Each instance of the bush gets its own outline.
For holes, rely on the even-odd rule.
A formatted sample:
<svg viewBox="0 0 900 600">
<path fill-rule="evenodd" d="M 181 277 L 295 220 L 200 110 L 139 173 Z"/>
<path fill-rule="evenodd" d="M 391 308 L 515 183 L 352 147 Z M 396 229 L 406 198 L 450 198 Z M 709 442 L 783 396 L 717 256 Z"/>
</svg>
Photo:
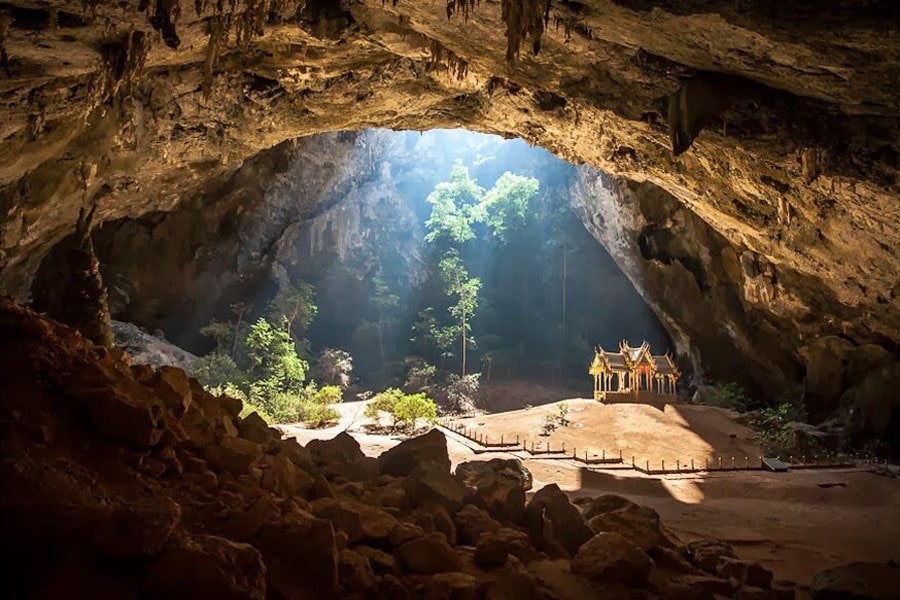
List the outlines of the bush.
<svg viewBox="0 0 900 600">
<path fill-rule="evenodd" d="M 435 403 L 423 393 L 407 394 L 396 388 L 389 388 L 375 396 L 366 409 L 365 416 L 376 420 L 380 417 L 380 413 L 388 413 L 392 419 L 392 429 L 408 431 L 414 429 L 419 420 L 425 420 L 431 423 L 435 422 L 437 418 L 437 408 Z"/>
<path fill-rule="evenodd" d="M 567 427 L 569 423 L 567 416 L 569 412 L 569 408 L 567 403 L 563 402 L 558 407 L 558 412 L 556 416 L 556 419 L 559 426 Z"/>
<path fill-rule="evenodd" d="M 332 404 L 341 403 L 343 399 L 343 394 L 341 388 L 335 385 L 326 385 L 318 389 L 315 393 L 313 398 L 316 403 L 321 404 Z"/>
<path fill-rule="evenodd" d="M 785 402 L 776 406 L 760 410 L 758 415 L 751 419 L 750 424 L 756 431 L 758 441 L 763 450 L 768 454 L 785 455 L 793 453 L 793 431 L 791 424 L 805 419 L 805 412 L 801 405 Z"/>
<path fill-rule="evenodd" d="M 317 428 L 325 427 L 335 423 L 340 420 L 340 415 L 330 404 L 313 402 L 302 402 L 299 407 L 299 412 L 300 420 L 310 427 Z"/>
<path fill-rule="evenodd" d="M 750 405 L 750 400 L 746 395 L 743 389 L 737 384 L 732 382 L 726 383 L 720 383 L 701 387 L 698 391 L 697 397 L 699 402 L 704 405 L 709 406 L 733 410 L 740 412 L 746 412 Z"/>
<path fill-rule="evenodd" d="M 541 435 L 546 437 L 551 433 L 557 429 L 558 425 L 557 416 L 549 413 L 544 416 L 542 424 L 542 430 Z"/>
<path fill-rule="evenodd" d="M 200 357 L 193 362 L 187 371 L 188 375 L 196 378 L 204 387 L 215 388 L 242 381 L 244 376 L 233 359 L 229 355 L 216 352 Z"/>
<path fill-rule="evenodd" d="M 406 379 L 403 387 L 406 392 L 411 393 L 424 392 L 430 389 L 437 377 L 437 367 L 428 363 L 423 359 L 416 357 L 408 357 L 405 362 L 409 367 L 406 375 Z"/>
</svg>

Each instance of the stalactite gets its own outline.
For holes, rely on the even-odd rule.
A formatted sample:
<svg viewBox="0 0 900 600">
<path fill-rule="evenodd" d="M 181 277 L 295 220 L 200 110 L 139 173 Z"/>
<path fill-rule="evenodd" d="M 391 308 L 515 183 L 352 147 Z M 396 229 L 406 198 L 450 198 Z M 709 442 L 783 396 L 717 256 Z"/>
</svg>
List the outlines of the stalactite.
<svg viewBox="0 0 900 600">
<path fill-rule="evenodd" d="M 476 5 L 480 4 L 480 0 L 447 0 L 446 9 L 448 20 L 455 14 L 462 13 L 464 20 L 468 20 L 469 14 L 475 9 Z"/>
<path fill-rule="evenodd" d="M 455 79 L 460 80 L 464 79 L 467 75 L 468 71 L 468 61 L 461 58 L 452 51 L 443 46 L 437 41 L 432 39 L 429 43 L 430 56 L 428 64 L 429 70 L 447 70 Z"/>
<path fill-rule="evenodd" d="M 550 0 L 502 0 L 501 6 L 502 12 L 502 18 L 506 25 L 507 45 L 506 60 L 511 63 L 518 57 L 522 43 L 529 35 L 532 40 L 532 50 L 535 55 L 539 53 L 544 30 L 549 21 Z"/>
<path fill-rule="evenodd" d="M 150 22 L 154 29 L 161 32 L 166 45 L 176 50 L 180 45 L 180 39 L 175 28 L 175 24 L 180 16 L 181 12 L 179 0 L 156 0 L 154 15 L 150 17 Z"/>
<path fill-rule="evenodd" d="M 6 47 L 6 41 L 12 21 L 12 18 L 8 10 L 0 10 L 0 66 L 1 64 L 8 78 L 12 78 L 12 73 L 9 64 L 9 56 Z"/>
<path fill-rule="evenodd" d="M 94 105 L 107 102 L 114 98 L 124 95 L 130 95 L 134 81 L 145 65 L 150 47 L 149 35 L 142 31 L 129 31 L 112 40 L 106 41 L 100 45 L 100 63 L 91 84 Z"/>
</svg>

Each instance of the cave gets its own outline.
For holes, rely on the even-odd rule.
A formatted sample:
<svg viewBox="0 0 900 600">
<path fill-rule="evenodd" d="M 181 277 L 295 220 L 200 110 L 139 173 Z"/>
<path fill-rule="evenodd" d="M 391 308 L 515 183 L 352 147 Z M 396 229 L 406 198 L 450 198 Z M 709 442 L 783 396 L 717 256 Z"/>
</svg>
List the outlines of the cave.
<svg viewBox="0 0 900 600">
<path fill-rule="evenodd" d="M 896 562 L 900 385 L 900 51 L 893 0 L 748 1 L 742 0 L 237 0 L 232 2 L 13 0 L 0 2 L 0 438 L 0 521 L 7 544 L 0 567 L 13 597 L 206 598 L 783 598 L 890 598 L 900 586 Z M 669 356 L 680 377 L 673 397 L 613 403 L 591 398 L 590 360 L 624 342 Z"/>
</svg>

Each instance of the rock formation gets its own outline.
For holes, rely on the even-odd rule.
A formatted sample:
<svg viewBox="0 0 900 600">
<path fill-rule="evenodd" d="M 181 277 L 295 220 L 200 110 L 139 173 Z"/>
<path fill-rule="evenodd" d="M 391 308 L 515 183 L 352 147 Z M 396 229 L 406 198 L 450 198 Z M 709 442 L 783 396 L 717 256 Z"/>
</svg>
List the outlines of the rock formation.
<svg viewBox="0 0 900 600">
<path fill-rule="evenodd" d="M 715 593 L 744 597 L 793 598 L 793 589 L 771 587 L 771 573 L 758 564 L 738 561 L 728 545 L 708 540 L 682 545 L 662 530 L 655 512 L 610 495 L 573 505 L 555 485 L 540 489 L 526 505 L 524 494 L 517 496 L 518 510 L 488 514 L 481 509 L 481 484 L 489 473 L 523 472 L 521 466 L 498 462 L 469 466 L 453 477 L 445 438 L 437 431 L 403 442 L 377 459 L 366 457 L 348 434 L 302 446 L 267 429 L 253 414 L 241 419 L 241 401 L 211 396 L 179 369 L 129 364 L 129 356 L 94 345 L 75 331 L 3 299 L 0 303 L 0 482 L 0 524 L 6 541 L 0 566 L 9 597 L 184 598 L 458 598 L 576 600 L 599 597 L 706 598 Z M 641 537 L 635 539 L 615 516 L 625 511 L 639 515 Z M 523 487 L 530 477 L 504 477 L 504 485 Z"/>
<path fill-rule="evenodd" d="M 641 196 L 648 199 L 635 222 L 644 254 L 615 254 L 622 262 L 637 261 L 629 273 L 682 345 L 697 349 L 699 362 L 746 361 L 756 385 L 774 397 L 806 380 L 805 397 L 824 414 L 840 406 L 870 422 L 872 396 L 895 387 L 900 334 L 897 178 L 900 134 L 899 53 L 892 0 L 830 0 L 815 3 L 677 0 L 601 0 L 512 3 L 430 0 L 239 1 L 228 5 L 174 0 L 132 3 L 12 0 L 0 8 L 0 156 L 7 158 L 0 166 L 0 271 L 4 290 L 24 300 L 41 259 L 69 232 L 85 199 L 96 202 L 99 222 L 169 210 L 235 171 L 242 162 L 283 141 L 315 133 L 375 126 L 410 129 L 461 127 L 518 137 L 607 172 L 618 191 L 614 204 L 629 213 Z M 661 279 L 713 311 L 705 323 L 683 315 L 695 302 L 663 295 Z M 835 361 L 841 363 L 840 386 L 816 375 Z M 880 399 L 874 412 L 894 422 L 899 408 Z M 819 348 L 823 338 L 840 339 L 838 357 Z M 671 211 L 651 215 L 656 198 Z M 584 212 L 587 223 L 600 223 L 597 210 Z M 689 231 L 690 245 L 671 240 Z"/>
</svg>

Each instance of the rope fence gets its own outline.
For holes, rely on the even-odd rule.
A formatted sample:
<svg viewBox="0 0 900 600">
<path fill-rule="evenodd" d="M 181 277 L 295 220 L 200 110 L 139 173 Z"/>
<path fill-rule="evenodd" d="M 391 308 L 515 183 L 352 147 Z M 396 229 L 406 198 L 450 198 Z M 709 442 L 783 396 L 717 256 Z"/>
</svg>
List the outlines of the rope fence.
<svg viewBox="0 0 900 600">
<path fill-rule="evenodd" d="M 497 450 L 512 452 L 521 452 L 531 456 L 570 460 L 585 465 L 609 465 L 615 468 L 625 468 L 649 475 L 668 475 L 710 472 L 756 471 L 771 471 L 775 469 L 767 467 L 763 456 L 751 457 L 747 455 L 725 455 L 701 460 L 687 459 L 661 460 L 657 462 L 638 460 L 634 455 L 627 460 L 620 449 L 614 451 L 568 448 L 563 441 L 554 447 L 552 439 L 533 440 L 517 434 L 513 439 L 502 434 L 493 437 L 449 418 L 443 418 L 438 421 L 441 427 L 480 446 L 482 452 Z M 855 468 L 861 464 L 868 469 L 881 465 L 874 457 L 849 456 L 837 454 L 792 456 L 784 460 L 776 458 L 792 470 Z"/>
</svg>

